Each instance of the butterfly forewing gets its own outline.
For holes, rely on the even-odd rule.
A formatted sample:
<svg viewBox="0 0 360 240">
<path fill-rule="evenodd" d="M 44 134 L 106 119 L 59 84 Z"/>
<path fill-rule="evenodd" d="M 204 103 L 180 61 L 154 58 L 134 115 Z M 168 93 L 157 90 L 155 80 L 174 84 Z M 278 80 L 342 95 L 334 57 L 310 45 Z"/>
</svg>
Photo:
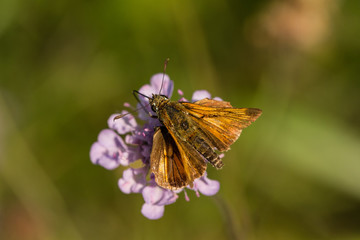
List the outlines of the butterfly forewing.
<svg viewBox="0 0 360 240">
<path fill-rule="evenodd" d="M 226 151 L 230 149 L 230 145 L 236 141 L 240 135 L 242 130 L 248 126 L 260 116 L 262 112 L 260 109 L 252 108 L 234 108 L 227 102 L 208 99 L 204 99 L 194 103 L 182 103 L 190 117 L 194 120 L 193 122 L 198 125 L 200 131 L 204 133 L 208 138 L 213 147 L 217 148 L 220 151 Z"/>
</svg>

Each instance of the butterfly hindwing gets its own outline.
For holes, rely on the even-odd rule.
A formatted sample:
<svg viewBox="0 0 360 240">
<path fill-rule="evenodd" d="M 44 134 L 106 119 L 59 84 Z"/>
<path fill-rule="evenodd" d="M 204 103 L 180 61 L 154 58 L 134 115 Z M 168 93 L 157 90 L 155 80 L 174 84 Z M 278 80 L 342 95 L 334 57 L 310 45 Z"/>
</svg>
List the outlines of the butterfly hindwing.
<svg viewBox="0 0 360 240">
<path fill-rule="evenodd" d="M 155 176 L 155 180 L 158 185 L 164 188 L 175 190 L 184 187 L 188 185 L 192 186 L 193 181 L 203 175 L 206 169 L 206 163 L 202 156 L 189 144 L 180 140 L 174 138 L 165 127 L 158 127 L 153 137 L 153 145 L 150 159 L 151 165 L 150 167 Z"/>
</svg>

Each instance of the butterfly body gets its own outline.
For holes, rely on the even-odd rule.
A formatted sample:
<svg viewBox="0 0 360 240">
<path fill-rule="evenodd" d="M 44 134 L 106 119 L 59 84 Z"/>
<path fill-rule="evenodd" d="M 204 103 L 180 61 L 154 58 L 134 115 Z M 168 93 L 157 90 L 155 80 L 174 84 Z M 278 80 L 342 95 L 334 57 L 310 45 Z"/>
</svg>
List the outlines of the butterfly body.
<svg viewBox="0 0 360 240">
<path fill-rule="evenodd" d="M 171 101 L 165 96 L 161 95 L 154 95 L 152 105 L 155 111 L 160 122 L 167 128 L 170 133 L 173 133 L 175 138 L 181 141 L 189 143 L 208 161 L 217 168 L 221 168 L 223 164 L 218 155 L 214 150 L 213 147 L 208 144 L 206 140 L 207 138 L 201 128 L 189 115 L 187 110 L 181 102 Z"/>
<path fill-rule="evenodd" d="M 239 137 L 242 130 L 253 122 L 261 114 L 261 110 L 253 108 L 233 108 L 228 102 L 212 100 L 207 98 L 193 103 L 170 101 L 165 95 L 154 94 L 149 100 L 150 106 L 163 126 L 156 128 L 153 140 L 153 145 L 150 160 L 150 169 L 154 173 L 157 184 L 164 188 L 175 190 L 190 185 L 191 188 L 194 180 L 202 176 L 205 172 L 208 162 L 218 169 L 222 167 L 223 164 L 217 152 L 227 151 L 232 143 Z"/>
</svg>

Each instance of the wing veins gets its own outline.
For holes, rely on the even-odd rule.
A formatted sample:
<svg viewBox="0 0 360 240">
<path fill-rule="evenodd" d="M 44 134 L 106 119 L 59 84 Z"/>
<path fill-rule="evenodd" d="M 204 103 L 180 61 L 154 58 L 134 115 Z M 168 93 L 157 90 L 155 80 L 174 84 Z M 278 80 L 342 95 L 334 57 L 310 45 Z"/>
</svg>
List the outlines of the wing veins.
<svg viewBox="0 0 360 240">
<path fill-rule="evenodd" d="M 183 178 L 177 165 L 176 163 L 175 165 L 176 169 L 181 179 L 182 180 L 184 181 L 182 182 L 186 182 L 186 179 Z M 180 162 L 182 165 L 181 161 Z M 173 172 L 174 172 L 174 171 L 173 170 Z M 174 178 L 175 180 L 175 177 Z"/>
</svg>

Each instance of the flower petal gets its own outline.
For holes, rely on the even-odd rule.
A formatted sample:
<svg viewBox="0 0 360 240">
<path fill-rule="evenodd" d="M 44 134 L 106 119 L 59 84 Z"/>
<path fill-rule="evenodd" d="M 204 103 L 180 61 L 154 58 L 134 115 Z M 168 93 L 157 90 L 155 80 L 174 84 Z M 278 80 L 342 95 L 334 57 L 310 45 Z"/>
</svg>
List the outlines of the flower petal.
<svg viewBox="0 0 360 240">
<path fill-rule="evenodd" d="M 118 150 L 125 151 L 127 147 L 127 146 L 124 142 L 121 137 L 116 134 L 113 130 L 107 129 L 105 129 L 101 131 L 98 136 L 98 142 L 111 152 L 117 152 Z"/>
<path fill-rule="evenodd" d="M 164 189 L 154 185 L 149 185 L 151 186 L 147 186 L 143 189 L 142 194 L 145 202 L 149 204 L 157 204 L 164 196 L 164 192 L 167 190 L 164 190 Z"/>
<path fill-rule="evenodd" d="M 92 144 L 90 151 L 90 158 L 93 164 L 98 164 L 99 158 L 106 152 L 106 148 L 97 142 L 96 142 Z"/>
<path fill-rule="evenodd" d="M 205 176 L 195 180 L 194 183 L 194 188 L 200 191 L 203 195 L 210 196 L 214 195 L 218 192 L 220 187 L 220 183 L 218 181 L 209 179 Z"/>
<path fill-rule="evenodd" d="M 174 191 L 168 190 L 164 190 L 164 193 L 162 199 L 156 204 L 159 205 L 168 205 L 173 203 L 177 201 L 178 196 Z"/>
<path fill-rule="evenodd" d="M 127 115 L 118 119 L 114 120 L 115 117 L 119 115 L 120 114 L 112 114 L 107 121 L 108 123 L 109 128 L 116 130 L 119 134 L 125 134 L 134 130 L 136 130 L 135 129 L 137 125 L 135 118 L 130 114 Z M 121 114 L 126 114 L 129 112 L 125 111 L 122 111 Z"/>
<path fill-rule="evenodd" d="M 141 212 L 145 217 L 149 219 L 154 220 L 158 219 L 162 217 L 164 213 L 164 208 L 166 208 L 162 205 L 163 206 L 154 205 L 146 203 L 144 203 L 142 207 Z"/>
<path fill-rule="evenodd" d="M 98 142 L 96 142 L 91 146 L 90 153 L 90 158 L 93 163 L 100 165 L 107 169 L 111 170 L 119 166 L 120 162 L 119 163 L 119 158 L 126 146 L 122 139 L 115 133 L 112 130 L 106 129 L 100 132 L 98 138 Z"/>
<path fill-rule="evenodd" d="M 118 185 L 121 191 L 126 194 L 130 194 L 131 192 L 132 183 L 131 181 L 127 181 L 122 178 L 120 178 L 118 182 Z"/>
<path fill-rule="evenodd" d="M 145 84 L 147 85 L 142 86 L 139 90 L 140 93 L 144 95 L 149 97 L 150 99 L 152 96 L 152 94 L 156 94 L 157 93 L 153 86 L 149 84 Z M 147 98 L 144 98 L 144 97 L 140 95 L 139 97 L 141 101 L 141 99 L 142 99 L 146 99 L 147 102 Z M 145 104 L 145 100 L 144 101 Z"/>
<path fill-rule="evenodd" d="M 201 100 L 205 98 L 209 98 L 210 100 L 211 96 L 210 93 L 208 91 L 204 90 L 198 90 L 194 92 L 192 98 L 192 102 L 195 102 Z"/>
<path fill-rule="evenodd" d="M 127 194 L 132 193 L 139 193 L 144 187 L 146 183 L 146 176 L 145 171 L 142 170 L 144 169 L 134 169 L 130 168 L 123 171 L 123 177 L 119 179 L 118 184 L 119 187 L 121 191 Z"/>
<path fill-rule="evenodd" d="M 153 87 L 155 91 L 153 94 L 159 94 L 167 96 L 169 98 L 171 98 L 174 86 L 173 81 L 172 82 L 167 74 L 164 75 L 163 73 L 159 73 L 152 76 L 150 81 L 151 83 L 152 88 Z M 161 89 L 161 93 L 160 91 Z"/>
<path fill-rule="evenodd" d="M 108 150 L 98 142 L 95 142 L 91 147 L 90 154 L 90 158 L 93 164 L 99 165 L 109 170 L 112 170 L 118 167 L 120 163 L 117 161 L 118 155 L 117 153 L 113 154 L 115 155 L 113 156 L 108 155 Z"/>
</svg>

